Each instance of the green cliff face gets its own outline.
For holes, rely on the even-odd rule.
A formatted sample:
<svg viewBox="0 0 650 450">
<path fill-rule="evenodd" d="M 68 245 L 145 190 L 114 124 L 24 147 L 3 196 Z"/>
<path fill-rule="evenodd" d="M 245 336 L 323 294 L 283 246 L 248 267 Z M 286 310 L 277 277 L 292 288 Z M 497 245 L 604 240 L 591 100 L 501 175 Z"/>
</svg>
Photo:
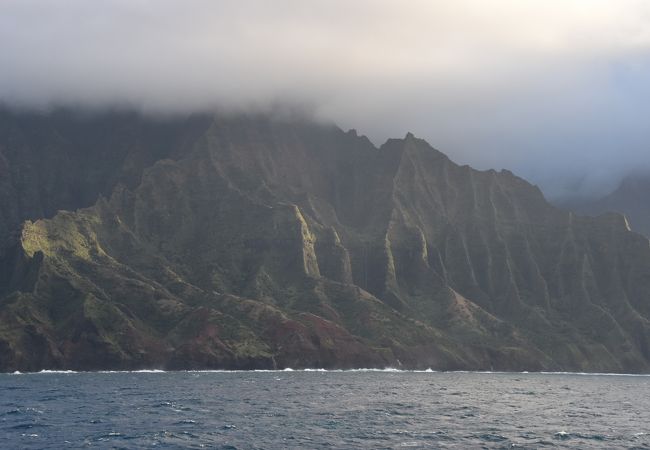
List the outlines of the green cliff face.
<svg viewBox="0 0 650 450">
<path fill-rule="evenodd" d="M 328 126 L 255 117 L 220 118 L 150 123 L 143 119 L 99 116 L 91 119 L 111 132 L 101 136 L 74 117 L 40 117 L 41 125 L 66 137 L 54 147 L 30 137 L 33 127 L 27 118 L 7 115 L 14 122 L 0 131 L 0 172 L 13 174 L 0 180 L 5 244 L 0 252 L 0 370 L 177 368 L 412 367 L 443 369 L 645 371 L 650 370 L 650 246 L 646 238 L 629 231 L 621 215 L 585 219 L 549 206 L 537 188 L 508 172 L 478 171 L 452 163 L 446 156 L 410 134 L 375 148 L 366 138 Z M 65 171 L 66 177 L 52 178 L 34 168 L 42 163 L 38 154 L 51 158 L 50 171 Z M 13 131 L 19 124 L 28 144 L 16 150 Z M 86 163 L 70 163 L 71 141 Z M 84 190 L 81 197 L 60 194 L 71 186 Z M 38 172 L 26 188 L 19 174 Z M 97 151 L 112 163 L 98 164 L 94 156 Z M 131 124 L 129 133 L 120 132 L 120 119 Z"/>
</svg>

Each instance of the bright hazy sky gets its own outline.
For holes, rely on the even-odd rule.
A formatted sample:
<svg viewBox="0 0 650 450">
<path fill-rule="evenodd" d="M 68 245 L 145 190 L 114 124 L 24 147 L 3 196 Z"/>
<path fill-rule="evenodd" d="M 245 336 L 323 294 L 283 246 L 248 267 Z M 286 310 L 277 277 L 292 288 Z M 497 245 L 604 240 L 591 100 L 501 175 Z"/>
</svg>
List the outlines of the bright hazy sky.
<svg viewBox="0 0 650 450">
<path fill-rule="evenodd" d="M 650 166 L 650 1 L 618 0 L 322 0 L 227 1 L 175 0 L 1 0 L 0 5 L 0 101 L 20 107 L 45 108 L 55 105 L 78 105 L 86 107 L 127 106 L 150 112 L 182 112 L 211 109 L 255 109 L 277 104 L 297 106 L 322 119 L 333 120 L 344 128 L 355 128 L 379 144 L 390 136 L 400 137 L 410 130 L 459 162 L 481 167 L 508 168 L 541 185 L 551 196 L 570 190 L 587 191 L 608 189 L 627 171 Z"/>
</svg>

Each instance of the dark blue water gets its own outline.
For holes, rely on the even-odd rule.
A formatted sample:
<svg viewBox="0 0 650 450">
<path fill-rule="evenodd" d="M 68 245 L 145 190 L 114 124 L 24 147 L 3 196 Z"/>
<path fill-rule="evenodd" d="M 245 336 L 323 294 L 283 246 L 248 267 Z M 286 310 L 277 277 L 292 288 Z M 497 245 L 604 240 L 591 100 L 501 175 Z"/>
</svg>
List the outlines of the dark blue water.
<svg viewBox="0 0 650 450">
<path fill-rule="evenodd" d="M 487 448 L 650 448 L 650 377 L 573 375 L 455 373 L 372 372 L 178 372 L 174 373 L 55 373 L 0 375 L 0 448 L 266 448 Z"/>
</svg>

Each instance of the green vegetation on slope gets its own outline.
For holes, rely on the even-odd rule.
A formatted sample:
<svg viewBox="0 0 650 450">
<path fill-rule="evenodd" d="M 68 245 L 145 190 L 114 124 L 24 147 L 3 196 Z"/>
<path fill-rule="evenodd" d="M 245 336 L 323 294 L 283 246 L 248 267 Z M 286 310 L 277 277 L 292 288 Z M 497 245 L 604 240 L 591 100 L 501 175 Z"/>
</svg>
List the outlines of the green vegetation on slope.
<svg viewBox="0 0 650 450">
<path fill-rule="evenodd" d="M 376 148 L 367 139 L 329 126 L 244 117 L 176 124 L 165 132 L 143 122 L 126 134 L 106 125 L 87 128 L 71 119 L 40 118 L 36 130 L 62 128 L 65 139 L 46 151 L 42 140 L 29 139 L 34 122 L 14 117 L 0 133 L 1 169 L 19 175 L 29 163 L 13 145 L 17 128 L 28 154 L 70 155 L 72 142 L 84 147 L 86 161 L 94 161 L 94 142 L 103 138 L 97 127 L 116 132 L 114 163 L 95 168 L 104 181 L 101 189 L 87 187 L 94 202 L 60 200 L 58 190 L 87 175 L 88 164 L 61 163 L 69 172 L 59 188 L 34 177 L 40 195 L 14 181 L 0 185 L 5 230 L 25 219 L 18 234 L 1 230 L 0 272 L 0 370 L 143 368 L 383 367 L 388 366 L 454 369 L 644 371 L 650 368 L 650 246 L 647 239 L 629 231 L 620 215 L 585 219 L 549 206 L 538 189 L 506 171 L 477 171 L 455 163 L 411 134 Z M 48 204 L 47 211 L 25 207 L 36 198 Z M 143 139 L 142 132 L 171 139 Z M 48 211 L 68 208 L 57 213 L 48 219 Z M 137 169 L 123 175 L 138 160 Z"/>
</svg>

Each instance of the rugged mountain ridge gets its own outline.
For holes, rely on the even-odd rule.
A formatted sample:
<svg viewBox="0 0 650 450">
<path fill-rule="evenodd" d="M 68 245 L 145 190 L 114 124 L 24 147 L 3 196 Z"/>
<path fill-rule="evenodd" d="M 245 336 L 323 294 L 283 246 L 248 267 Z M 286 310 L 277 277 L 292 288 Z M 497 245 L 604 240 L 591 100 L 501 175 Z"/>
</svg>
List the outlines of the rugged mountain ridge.
<svg viewBox="0 0 650 450">
<path fill-rule="evenodd" d="M 622 215 L 607 215 L 593 220 L 551 207 L 538 189 L 509 172 L 481 171 L 458 165 L 414 135 L 390 140 L 378 149 L 364 137 L 330 126 L 258 116 L 209 119 L 185 133 L 182 125 L 169 135 L 190 137 L 158 144 L 126 145 L 121 154 L 160 155 L 127 183 L 113 173 L 107 179 L 116 180 L 92 206 L 74 211 L 60 211 L 51 218 L 25 222 L 3 252 L 0 309 L 0 370 L 133 368 L 150 367 L 183 368 L 372 367 L 391 366 L 456 369 L 647 371 L 650 365 L 650 246 L 647 239 L 629 230 Z M 106 171 L 122 173 L 124 162 Z M 10 168 L 20 162 L 5 157 Z"/>
<path fill-rule="evenodd" d="M 564 207 L 571 209 L 581 214 L 597 215 L 609 212 L 616 212 L 625 215 L 629 221 L 630 226 L 633 230 L 643 234 L 647 237 L 650 236 L 650 205 L 648 201 L 650 194 L 650 174 L 641 172 L 629 175 L 625 177 L 614 191 L 600 198 L 569 202 Z"/>
</svg>

